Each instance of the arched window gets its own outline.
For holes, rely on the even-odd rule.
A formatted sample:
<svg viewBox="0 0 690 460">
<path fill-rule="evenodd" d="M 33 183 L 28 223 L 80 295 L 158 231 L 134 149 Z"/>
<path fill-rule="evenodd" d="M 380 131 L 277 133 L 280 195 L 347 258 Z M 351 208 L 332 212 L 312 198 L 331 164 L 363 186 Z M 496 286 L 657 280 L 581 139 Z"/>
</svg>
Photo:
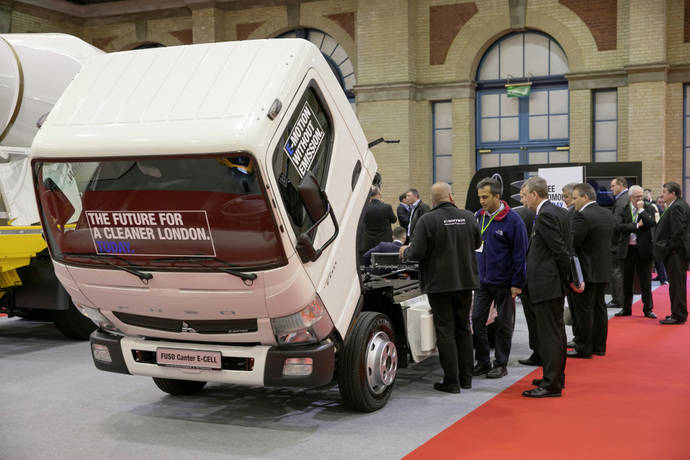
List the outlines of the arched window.
<svg viewBox="0 0 690 460">
<path fill-rule="evenodd" d="M 306 28 L 300 28 L 289 31 L 278 36 L 277 38 L 303 38 L 313 43 L 319 48 L 339 82 L 350 102 L 354 104 L 355 98 L 352 89 L 355 84 L 355 75 L 352 63 L 348 55 L 342 46 L 332 37 L 324 32 L 316 29 Z"/>
<path fill-rule="evenodd" d="M 557 42 L 547 35 L 537 32 L 518 32 L 502 37 L 487 50 L 480 63 L 477 73 L 476 113 L 477 117 L 476 133 L 477 145 L 477 168 L 524 164 L 569 162 L 569 94 L 567 81 L 564 76 L 568 70 L 567 56 Z M 508 88 L 512 83 L 522 89 L 529 87 L 521 96 L 510 97 Z"/>
</svg>

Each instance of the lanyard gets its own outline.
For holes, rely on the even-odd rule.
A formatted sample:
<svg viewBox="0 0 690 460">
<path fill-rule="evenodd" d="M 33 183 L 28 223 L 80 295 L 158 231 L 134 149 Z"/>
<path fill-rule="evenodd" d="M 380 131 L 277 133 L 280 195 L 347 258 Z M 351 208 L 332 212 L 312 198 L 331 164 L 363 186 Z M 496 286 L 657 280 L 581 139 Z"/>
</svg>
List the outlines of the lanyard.
<svg viewBox="0 0 690 460">
<path fill-rule="evenodd" d="M 481 225 L 480 236 L 483 236 L 483 234 L 487 229 L 496 216 L 499 212 L 497 210 L 490 219 L 486 226 L 484 224 L 486 213 L 482 215 L 482 221 Z"/>
<path fill-rule="evenodd" d="M 633 210 L 632 204 L 631 203 L 630 209 L 631 215 L 631 219 L 634 224 L 635 222 L 635 216 Z"/>
</svg>

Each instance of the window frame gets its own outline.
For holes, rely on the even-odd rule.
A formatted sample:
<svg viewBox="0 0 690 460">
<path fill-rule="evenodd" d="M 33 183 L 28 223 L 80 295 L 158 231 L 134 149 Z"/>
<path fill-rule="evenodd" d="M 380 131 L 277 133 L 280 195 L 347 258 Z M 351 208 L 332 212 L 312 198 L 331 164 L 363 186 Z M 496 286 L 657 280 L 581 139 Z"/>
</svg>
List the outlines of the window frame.
<svg viewBox="0 0 690 460">
<path fill-rule="evenodd" d="M 598 89 L 592 90 L 592 162 L 614 162 L 618 161 L 618 104 L 619 106 L 618 97 L 618 88 L 606 88 L 604 89 Z M 597 150 L 596 125 L 600 122 L 610 122 L 615 121 L 615 141 L 616 145 L 614 150 L 606 149 Z M 612 92 L 616 94 L 616 98 L 615 118 L 611 119 L 602 119 L 598 120 L 596 117 L 597 94 L 610 93 Z M 616 157 L 612 160 L 608 160 L 602 161 L 597 158 L 597 152 L 605 153 L 614 152 Z"/>
</svg>

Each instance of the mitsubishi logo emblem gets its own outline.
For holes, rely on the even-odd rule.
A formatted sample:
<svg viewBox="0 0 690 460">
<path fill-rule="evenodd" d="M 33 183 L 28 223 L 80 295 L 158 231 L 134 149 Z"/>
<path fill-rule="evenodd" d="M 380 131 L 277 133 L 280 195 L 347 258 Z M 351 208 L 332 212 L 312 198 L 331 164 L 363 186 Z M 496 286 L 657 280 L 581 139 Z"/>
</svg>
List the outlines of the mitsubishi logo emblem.
<svg viewBox="0 0 690 460">
<path fill-rule="evenodd" d="M 185 321 L 183 321 L 181 327 L 181 332 L 186 333 L 196 333 L 197 331 L 189 326 Z"/>
</svg>

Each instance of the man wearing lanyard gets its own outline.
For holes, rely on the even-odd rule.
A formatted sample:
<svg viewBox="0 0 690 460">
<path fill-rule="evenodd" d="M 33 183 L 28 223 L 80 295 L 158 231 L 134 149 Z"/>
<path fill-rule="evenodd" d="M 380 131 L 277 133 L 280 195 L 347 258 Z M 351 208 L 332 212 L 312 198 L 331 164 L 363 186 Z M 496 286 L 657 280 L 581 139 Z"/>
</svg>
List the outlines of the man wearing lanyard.
<svg viewBox="0 0 690 460">
<path fill-rule="evenodd" d="M 488 378 L 500 378 L 507 375 L 507 365 L 511 347 L 515 316 L 515 297 L 521 294 L 526 281 L 525 265 L 527 246 L 527 235 L 525 225 L 519 215 L 511 209 L 507 203 L 501 200 L 501 187 L 498 181 L 490 178 L 484 178 L 477 185 L 477 191 L 482 209 L 475 214 L 480 227 L 482 246 L 476 251 L 479 271 L 480 287 L 475 293 L 472 318 L 475 341 L 475 357 L 477 362 L 473 370 L 473 376 L 486 374 Z M 490 351 L 486 327 L 492 301 L 497 309 L 495 359 L 493 369 L 490 362 Z"/>
<path fill-rule="evenodd" d="M 644 193 L 642 188 L 636 184 L 628 189 L 629 202 L 625 207 L 619 208 L 614 216 L 616 223 L 615 229 L 619 236 L 617 248 L 617 258 L 622 262 L 624 275 L 623 279 L 624 301 L 623 308 L 614 316 L 630 316 L 632 303 L 634 274 L 637 273 L 640 284 L 643 304 L 643 312 L 645 316 L 652 319 L 657 317 L 653 311 L 653 302 L 651 290 L 651 273 L 653 257 L 652 228 L 656 225 L 654 210 L 650 204 L 646 204 L 643 199 Z"/>
<path fill-rule="evenodd" d="M 619 238 L 618 232 L 614 230 L 614 234 L 611 243 L 611 256 L 612 266 L 609 286 L 611 291 L 612 298 L 611 302 L 606 307 L 611 308 L 617 307 L 621 309 L 624 305 L 623 286 L 623 269 L 622 264 L 617 255 L 617 245 Z M 621 208 L 625 208 L 628 203 L 628 196 L 627 179 L 621 176 L 612 179 L 610 186 L 614 199 L 614 203 L 612 211 L 614 217 Z"/>
<path fill-rule="evenodd" d="M 428 205 L 422 202 L 420 198 L 419 193 L 416 189 L 409 189 L 406 193 L 407 202 L 410 210 L 409 219 L 409 223 L 407 230 L 408 243 L 412 241 L 414 229 L 419 219 L 426 213 L 430 211 L 430 209 Z"/>
</svg>

